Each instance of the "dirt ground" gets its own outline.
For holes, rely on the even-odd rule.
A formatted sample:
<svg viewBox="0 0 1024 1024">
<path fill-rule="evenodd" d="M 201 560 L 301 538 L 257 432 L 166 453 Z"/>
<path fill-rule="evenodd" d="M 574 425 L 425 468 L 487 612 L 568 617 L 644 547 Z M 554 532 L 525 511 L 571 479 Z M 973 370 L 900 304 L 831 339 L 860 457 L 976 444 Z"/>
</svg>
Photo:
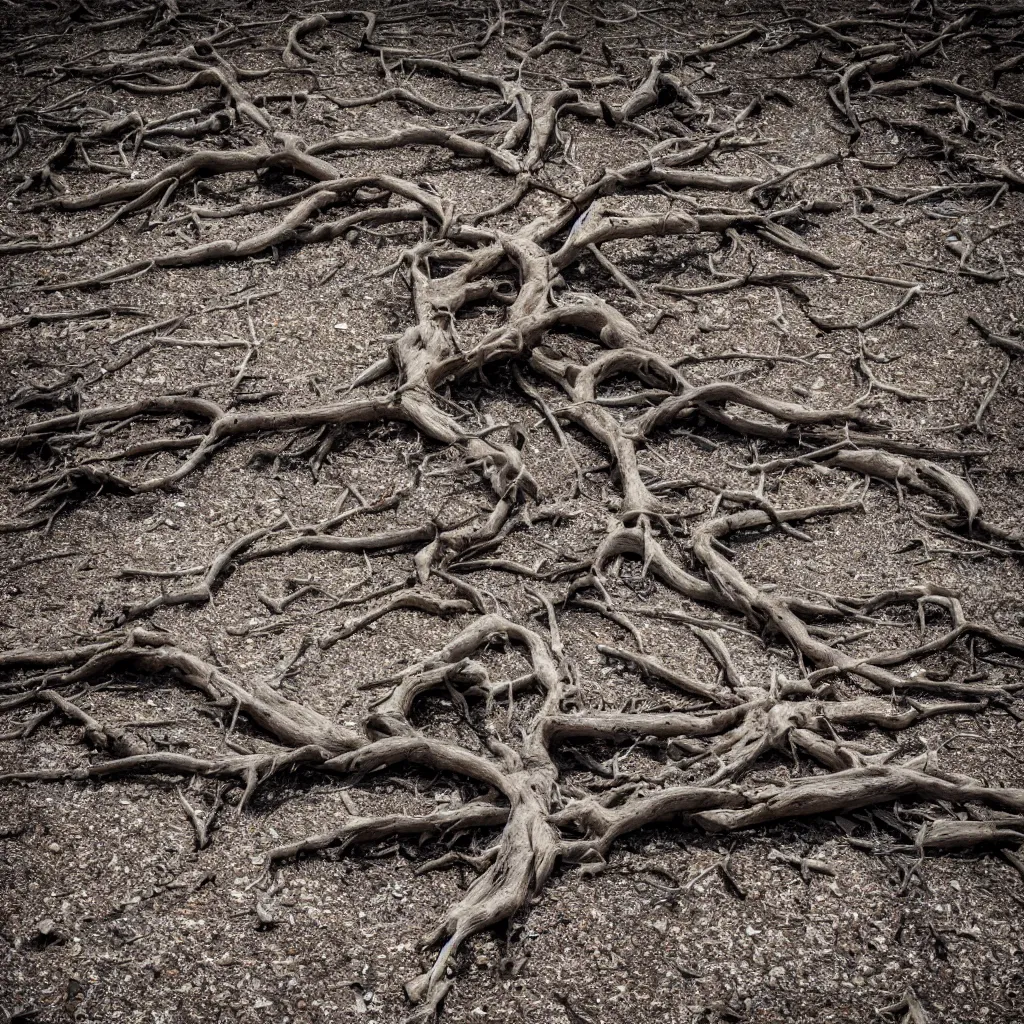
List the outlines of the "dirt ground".
<svg viewBox="0 0 1024 1024">
<path fill-rule="evenodd" d="M 275 3 L 4 3 L 0 7 L 0 466 L 0 1009 L 12 1021 L 399 1022 L 433 1010 L 448 1022 L 1019 1021 L 1024 1015 L 1024 770 L 1021 765 L 1024 551 L 1024 6 L 949 3 L 835 4 L 414 3 L 325 16 Z M 453 669 L 400 714 L 382 700 L 440 667 Z M 446 959 L 422 937 L 478 913 Z M 647 821 L 644 808 L 668 792 L 693 801 Z M 732 709 L 747 716 L 713 733 L 699 724 Z M 404 986 L 440 963 L 419 1004 Z M 583 394 L 588 374 L 614 351 L 624 355 Z M 692 682 L 637 671 L 643 655 Z M 525 840 L 509 810 L 535 802 Z M 769 815 L 803 780 L 806 803 Z M 202 173 L 167 167 L 212 153 Z M 282 850 L 319 834 L 323 849 Z"/>
</svg>

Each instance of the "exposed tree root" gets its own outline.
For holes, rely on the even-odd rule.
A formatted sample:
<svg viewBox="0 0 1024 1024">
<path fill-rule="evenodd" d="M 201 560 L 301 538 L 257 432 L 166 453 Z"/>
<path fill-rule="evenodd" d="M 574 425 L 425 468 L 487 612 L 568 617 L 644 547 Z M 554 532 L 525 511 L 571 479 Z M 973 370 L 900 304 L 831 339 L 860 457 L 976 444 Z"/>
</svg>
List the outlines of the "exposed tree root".
<svg viewBox="0 0 1024 1024">
<path fill-rule="evenodd" d="M 435 959 L 405 987 L 418 1019 L 434 1016 L 455 981 L 458 953 L 470 938 L 524 910 L 561 863 L 600 869 L 620 838 L 658 821 L 718 833 L 900 801 L 989 808 L 995 817 L 929 820 L 913 849 L 935 851 L 1024 843 L 1024 793 L 945 770 L 934 752 L 912 757 L 888 738 L 929 719 L 1011 708 L 1022 683 L 977 669 L 978 657 L 998 651 L 1019 668 L 1024 639 L 967 614 L 958 594 L 927 581 L 855 596 L 759 586 L 736 556 L 740 541 L 775 534 L 792 545 L 812 542 L 821 520 L 862 515 L 881 485 L 922 510 L 915 521 L 986 553 L 1024 554 L 1021 532 L 990 520 L 972 482 L 943 463 L 984 456 L 984 450 L 931 444 L 891 428 L 882 411 L 885 395 L 930 402 L 934 398 L 878 380 L 863 336 L 853 362 L 873 393 L 831 404 L 791 401 L 738 376 L 782 361 L 812 367 L 814 352 L 655 352 L 651 334 L 609 301 L 569 283 L 580 264 L 593 259 L 638 305 L 645 288 L 622 264 L 616 242 L 696 247 L 712 276 L 656 285 L 656 291 L 693 300 L 743 289 L 774 288 L 783 330 L 785 289 L 822 332 L 875 330 L 935 293 L 916 281 L 868 276 L 902 294 L 878 312 L 827 320 L 810 311 L 805 288 L 845 280 L 843 247 L 804 236 L 845 207 L 813 190 L 844 156 L 797 154 L 752 174 L 750 154 L 769 143 L 757 118 L 785 93 L 745 95 L 738 108 L 684 80 L 704 58 L 762 39 L 770 53 L 824 39 L 837 49 L 827 91 L 844 131 L 856 141 L 885 97 L 937 92 L 998 118 L 1024 115 L 1024 103 L 937 74 L 908 78 L 976 23 L 1004 23 L 1016 10 L 975 5 L 957 18 L 934 7 L 925 21 L 757 24 L 679 53 L 645 51 L 638 75 L 575 79 L 540 71 L 550 53 L 608 65 L 564 19 L 611 26 L 651 16 L 622 3 L 622 19 L 565 5 L 543 17 L 527 3 L 486 17 L 476 38 L 439 55 L 393 44 L 388 30 L 423 16 L 420 4 L 402 4 L 378 11 L 336 11 L 284 18 L 274 48 L 284 65 L 247 71 L 224 55 L 247 38 L 230 24 L 173 52 L 167 47 L 64 64 L 61 73 L 129 94 L 171 96 L 213 86 L 221 98 L 158 122 L 34 108 L 2 123 L 15 153 L 39 126 L 67 133 L 18 190 L 49 184 L 58 192 L 36 208 L 104 217 L 66 239 L 5 236 L 0 253 L 24 259 L 66 247 L 87 255 L 71 279 L 42 283 L 39 292 L 92 288 L 162 269 L 250 258 L 282 247 L 332 243 L 350 231 L 406 222 L 421 233 L 384 272 L 408 288 L 410 320 L 373 363 L 319 405 L 239 409 L 238 388 L 258 347 L 255 328 L 224 404 L 191 394 L 161 394 L 17 421 L 0 448 L 37 473 L 12 485 L 25 498 L 18 519 L 0 524 L 0 533 L 38 529 L 100 490 L 134 498 L 188 484 L 232 443 L 288 435 L 254 459 L 305 458 L 316 480 L 348 429 L 398 424 L 479 484 L 468 514 L 408 512 L 412 491 L 427 478 L 425 453 L 407 482 L 372 504 L 348 486 L 330 518 L 300 527 L 286 516 L 225 541 L 209 561 L 183 569 L 123 567 L 122 578 L 198 580 L 122 606 L 111 631 L 77 647 L 0 651 L 7 711 L 31 714 L 4 737 L 23 742 L 49 720 L 72 721 L 94 754 L 68 765 L 10 772 L 1 781 L 93 779 L 146 773 L 223 782 L 206 818 L 178 791 L 199 849 L 207 845 L 224 794 L 240 789 L 239 806 L 285 770 L 356 784 L 371 772 L 418 767 L 455 776 L 475 794 L 452 810 L 348 817 L 335 828 L 270 849 L 266 864 L 406 836 L 437 842 L 465 833 L 491 832 L 484 849 L 448 850 L 421 870 L 469 863 L 479 875 L 423 941 Z M 275 617 L 305 595 L 329 594 L 323 614 L 360 606 L 359 612 L 313 633 L 272 679 L 238 678 L 154 628 L 129 624 L 172 606 L 209 604 L 238 567 L 302 552 L 357 556 L 371 571 L 338 596 L 312 579 L 288 579 L 284 597 L 258 596 Z M 369 95 L 314 94 L 346 109 L 398 102 L 459 124 L 409 123 L 383 133 L 344 130 L 314 143 L 275 129 L 270 97 L 253 96 L 247 82 L 317 67 L 316 47 L 328 34 L 376 61 L 388 87 Z M 328 650 L 395 612 L 449 619 L 450 641 L 393 676 L 356 667 L 354 688 L 380 690 L 370 711 L 346 726 L 279 691 L 307 648 Z M 142 685 L 165 675 L 229 717 L 221 748 L 185 755 L 159 750 L 93 710 L 90 688 L 121 673 Z M 498 206 L 475 213 L 400 173 L 345 174 L 331 154 L 383 152 L 430 146 L 513 179 Z M 241 216 L 266 218 L 266 228 L 150 253 L 120 266 L 96 267 L 87 244 L 141 214 L 150 223 L 202 225 Z M 563 641 L 559 624 L 582 613 L 603 616 L 636 651 L 600 643 L 595 649 L 666 703 L 610 708 Z M 768 441 L 781 455 L 728 466 L 758 478 L 755 489 L 667 465 L 657 450 L 669 431 L 707 451 L 706 427 L 733 439 Z M 572 471 L 568 498 L 547 493 L 528 422 L 500 422 L 465 396 L 490 371 L 507 372 L 508 400 L 541 415 Z M 628 131 L 647 156 L 579 178 L 571 195 L 549 173 L 558 154 L 575 168 L 569 129 L 576 120 Z M 583 498 L 605 518 L 589 542 L 527 555 L 506 542 L 575 515 Z M 184 205 L 185 186 L 283 173 L 294 190 L 219 206 Z M 127 144 L 174 157 L 143 176 L 91 163 L 87 149 Z M 226 148 L 162 148 L 156 137 L 236 130 L 241 121 L 272 139 Z M 418 699 L 445 694 L 468 742 L 436 738 L 415 724 Z M 659 652 L 637 623 L 650 614 L 672 623 L 712 669 L 693 668 L 681 649 Z M 16 315 L 0 331 L 140 312 L 127 305 Z M 643 750 L 662 765 L 655 774 L 599 765 L 585 745 Z M 964 157 L 965 186 L 1024 188 L 1016 169 Z M 893 647 L 851 647 L 842 627 L 911 629 L 915 613 L 920 635 Z M 822 474 L 819 494 L 792 508 L 770 486 L 796 468 Z M 115 181 L 83 193 L 57 188 L 59 173 L 80 155 Z M 508 644 L 529 667 L 513 679 L 492 679 L 487 649 Z M 125 15 L 117 24 L 179 25 L 180 12 L 172 2 Z M 484 95 L 482 103 L 441 103 L 427 95 L 431 78 Z M 564 783 L 570 754 L 600 777 L 585 791 Z M 1016 359 L 1024 345 L 970 318 L 984 340 Z M 263 734 L 255 752 L 229 739 L 239 715 Z M 681 600 L 681 607 L 626 604 L 624 587 Z M 373 579 L 369 555 L 401 561 L 400 581 Z M 772 757 L 794 761 L 771 785 L 749 777 Z M 460 333 L 460 317 L 476 308 L 491 317 L 488 328 Z M 387 514 L 388 523 L 346 534 L 351 518 Z M 911 991 L 887 1011 L 924 1019 Z M 186 314 L 121 336 L 177 330 Z M 830 872 L 820 861 L 784 858 L 802 871 Z M 759 646 L 755 661 L 737 656 L 735 638 Z M 788 661 L 785 672 L 765 668 L 764 649 Z M 1006 369 L 973 419 L 979 430 Z M 117 452 L 104 447 L 115 430 L 132 436 Z M 943 674 L 929 658 L 960 652 Z M 748 370 L 729 376 L 719 367 L 738 359 Z M 895 24 L 881 50 L 870 39 Z"/>
</svg>

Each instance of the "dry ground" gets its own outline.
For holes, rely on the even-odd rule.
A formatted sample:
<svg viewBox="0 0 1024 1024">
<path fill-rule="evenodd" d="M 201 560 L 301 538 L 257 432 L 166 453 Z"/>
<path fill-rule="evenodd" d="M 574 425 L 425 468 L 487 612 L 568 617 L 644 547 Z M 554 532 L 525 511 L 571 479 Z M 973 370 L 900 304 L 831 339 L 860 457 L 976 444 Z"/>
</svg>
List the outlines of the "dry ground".
<svg viewBox="0 0 1024 1024">
<path fill-rule="evenodd" d="M 869 1021 L 1013 1021 L 1022 1017 L 1024 787 L 1020 750 L 1024 598 L 1022 583 L 1024 5 L 675 4 L 417 3 L 326 16 L 267 3 L 2 3 L 0 9 L 4 207 L 0 212 L 0 591 L 0 1009 L 18 1021 L 397 1021 L 436 1010 L 448 1021 Z M 423 685 L 413 708 L 391 692 Z"/>
</svg>

